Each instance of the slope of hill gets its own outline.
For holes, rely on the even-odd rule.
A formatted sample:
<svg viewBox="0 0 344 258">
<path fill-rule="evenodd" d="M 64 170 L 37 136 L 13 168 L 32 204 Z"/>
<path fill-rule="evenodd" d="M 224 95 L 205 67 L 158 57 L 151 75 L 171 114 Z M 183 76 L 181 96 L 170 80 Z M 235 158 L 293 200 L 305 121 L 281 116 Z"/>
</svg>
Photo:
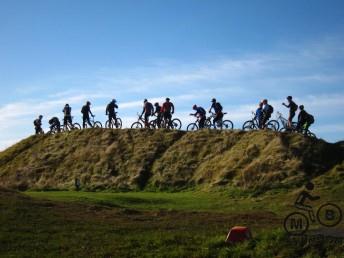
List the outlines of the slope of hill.
<svg viewBox="0 0 344 258">
<path fill-rule="evenodd" d="M 194 187 L 204 187 L 208 188 L 237 186 L 246 189 L 254 189 L 265 190 L 277 187 L 292 187 L 299 186 L 306 180 L 329 172 L 334 173 L 335 167 L 342 166 L 344 154 L 342 144 L 331 144 L 321 140 L 306 138 L 300 135 L 260 131 L 251 132 L 235 131 L 215 131 L 205 130 L 193 132 L 158 130 L 129 130 L 89 129 L 54 135 L 31 136 L 0 153 L 0 186 L 21 190 L 34 189 L 67 189 L 74 188 L 74 178 L 80 178 L 82 190 L 140 190 L 144 189 L 177 190 Z"/>
</svg>

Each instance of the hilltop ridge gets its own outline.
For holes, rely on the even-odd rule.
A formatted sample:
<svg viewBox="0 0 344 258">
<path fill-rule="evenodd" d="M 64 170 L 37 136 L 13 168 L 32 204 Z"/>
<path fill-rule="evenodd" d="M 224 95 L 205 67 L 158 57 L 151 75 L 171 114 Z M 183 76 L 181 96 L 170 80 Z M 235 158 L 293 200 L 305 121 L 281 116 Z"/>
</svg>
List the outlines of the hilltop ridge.
<svg viewBox="0 0 344 258">
<path fill-rule="evenodd" d="M 153 189 L 164 190 L 178 190 L 196 187 L 210 188 L 235 186 L 245 189 L 256 189 L 265 190 L 277 187 L 298 187 L 307 180 L 325 174 L 337 166 L 343 166 L 343 143 L 331 144 L 321 140 L 306 138 L 298 134 L 290 134 L 262 131 L 245 132 L 241 131 L 224 131 L 204 130 L 192 132 L 161 130 L 132 130 L 88 129 L 53 135 L 40 135 L 27 138 L 0 153 L 0 186 L 22 190 L 73 189 L 75 178 L 80 178 L 82 190 L 149 190 Z"/>
</svg>

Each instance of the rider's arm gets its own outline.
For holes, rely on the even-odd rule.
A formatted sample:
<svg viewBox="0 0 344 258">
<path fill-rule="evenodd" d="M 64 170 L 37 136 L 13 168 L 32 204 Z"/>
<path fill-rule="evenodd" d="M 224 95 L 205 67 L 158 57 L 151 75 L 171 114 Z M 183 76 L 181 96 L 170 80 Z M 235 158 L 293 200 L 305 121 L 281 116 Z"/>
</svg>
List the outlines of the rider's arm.
<svg viewBox="0 0 344 258">
<path fill-rule="evenodd" d="M 209 113 L 211 113 L 211 110 L 214 108 L 214 104 L 212 104 L 209 110 Z"/>
<path fill-rule="evenodd" d="M 144 105 L 142 112 L 140 116 L 142 116 L 145 112 L 145 107 L 147 106 Z"/>
<path fill-rule="evenodd" d="M 311 196 L 310 194 L 309 199 L 312 201 L 319 200 L 320 198 L 320 196 Z"/>
<path fill-rule="evenodd" d="M 93 118 L 94 116 L 90 109 L 89 108 L 89 113 L 90 113 Z"/>
<path fill-rule="evenodd" d="M 172 109 L 171 113 L 173 114 L 175 109 L 173 103 L 171 103 L 171 107 Z"/>
<path fill-rule="evenodd" d="M 118 105 L 116 104 L 113 106 L 118 109 Z"/>
</svg>

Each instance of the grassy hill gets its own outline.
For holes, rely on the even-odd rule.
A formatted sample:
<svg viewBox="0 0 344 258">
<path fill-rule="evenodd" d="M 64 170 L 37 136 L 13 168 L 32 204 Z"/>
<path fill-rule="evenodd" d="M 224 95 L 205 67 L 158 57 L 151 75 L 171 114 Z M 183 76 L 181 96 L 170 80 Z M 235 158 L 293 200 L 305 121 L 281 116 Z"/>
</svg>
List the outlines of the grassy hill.
<svg viewBox="0 0 344 258">
<path fill-rule="evenodd" d="M 238 131 L 217 131 L 205 130 L 194 132 L 155 130 L 129 130 L 89 129 L 54 135 L 31 136 L 0 153 L 0 186 L 22 190 L 74 189 L 74 178 L 80 178 L 82 190 L 109 190 L 113 191 L 142 190 L 166 190 L 232 188 L 237 187 L 260 192 L 276 188 L 292 188 L 300 186 L 308 179 L 331 173 L 335 177 L 343 168 L 344 152 L 343 143 L 331 144 L 321 140 L 306 138 L 297 134 L 287 134 L 263 131 L 248 132 Z"/>
</svg>

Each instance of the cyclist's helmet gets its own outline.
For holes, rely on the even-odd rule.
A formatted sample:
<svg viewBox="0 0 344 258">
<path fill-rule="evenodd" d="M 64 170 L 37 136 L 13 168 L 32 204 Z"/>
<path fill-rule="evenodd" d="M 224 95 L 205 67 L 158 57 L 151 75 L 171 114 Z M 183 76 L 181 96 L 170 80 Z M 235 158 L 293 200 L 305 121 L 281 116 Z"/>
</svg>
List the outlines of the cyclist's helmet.
<svg viewBox="0 0 344 258">
<path fill-rule="evenodd" d="M 299 108 L 300 110 L 304 110 L 304 105 L 300 105 Z"/>
<path fill-rule="evenodd" d="M 153 105 L 157 107 L 158 105 L 159 107 L 159 103 L 157 102 Z"/>
<path fill-rule="evenodd" d="M 288 96 L 287 99 L 288 100 L 292 100 L 292 96 Z"/>
<path fill-rule="evenodd" d="M 193 105 L 192 109 L 196 110 L 197 109 L 197 105 L 195 105 L 197 104 Z"/>
<path fill-rule="evenodd" d="M 115 103 L 117 102 L 116 99 L 112 99 L 112 102 Z"/>
<path fill-rule="evenodd" d="M 43 117 L 43 115 L 39 115 L 39 119 L 42 119 Z"/>
<path fill-rule="evenodd" d="M 89 101 L 86 102 L 87 105 L 91 105 L 91 102 Z"/>
<path fill-rule="evenodd" d="M 144 99 L 144 103 L 145 103 L 149 100 L 146 99 Z"/>
<path fill-rule="evenodd" d="M 69 107 L 67 106 L 69 106 L 68 102 L 65 106 Z"/>
<path fill-rule="evenodd" d="M 167 96 L 166 101 L 170 101 L 170 97 L 169 99 Z"/>
<path fill-rule="evenodd" d="M 264 104 L 268 103 L 268 100 L 267 99 L 263 99 L 262 103 Z"/>
<path fill-rule="evenodd" d="M 215 103 L 216 101 L 216 99 L 214 97 L 211 102 Z"/>
</svg>

